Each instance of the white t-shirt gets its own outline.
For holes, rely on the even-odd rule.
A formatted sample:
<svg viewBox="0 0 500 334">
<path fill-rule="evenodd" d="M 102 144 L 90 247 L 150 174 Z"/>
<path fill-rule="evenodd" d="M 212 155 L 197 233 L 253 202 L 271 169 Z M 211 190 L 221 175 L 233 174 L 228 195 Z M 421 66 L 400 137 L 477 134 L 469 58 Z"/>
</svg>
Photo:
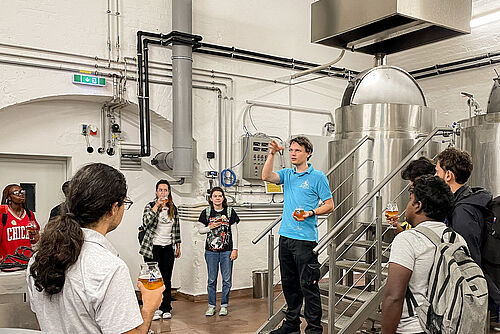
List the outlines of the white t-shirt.
<svg viewBox="0 0 500 334">
<path fill-rule="evenodd" d="M 392 243 L 389 261 L 400 265 L 412 271 L 408 286 L 413 294 L 418 305 L 421 305 L 427 294 L 429 274 L 434 261 L 435 251 L 436 247 L 426 236 L 412 229 L 401 232 L 397 235 Z M 403 310 L 401 318 L 397 328 L 397 333 L 413 333 L 424 332 L 416 315 L 409 317 L 408 313 L 406 299 L 403 303 Z M 434 231 L 440 238 L 446 227 L 443 222 L 426 221 L 419 224 L 418 226 L 426 227 Z M 458 238 L 462 237 L 457 234 Z"/>
<path fill-rule="evenodd" d="M 172 230 L 173 222 L 169 216 L 169 212 L 168 208 L 165 208 L 160 211 L 158 219 L 158 223 L 155 231 L 154 232 L 153 241 L 153 245 L 163 246 L 172 245 Z"/>
<path fill-rule="evenodd" d="M 30 274 L 30 268 L 36 255 L 30 260 L 27 272 L 28 290 L 32 312 L 35 312 L 42 331 L 49 333 L 98 333 L 113 334 L 127 332 L 141 325 L 143 321 L 128 269 L 124 261 L 119 258 L 117 252 L 108 240 L 102 235 L 94 230 L 83 228 L 84 238 L 84 243 L 77 261 L 67 270 L 63 289 L 60 293 L 50 296 L 43 291 L 39 292 L 34 285 L 34 280 Z"/>
</svg>

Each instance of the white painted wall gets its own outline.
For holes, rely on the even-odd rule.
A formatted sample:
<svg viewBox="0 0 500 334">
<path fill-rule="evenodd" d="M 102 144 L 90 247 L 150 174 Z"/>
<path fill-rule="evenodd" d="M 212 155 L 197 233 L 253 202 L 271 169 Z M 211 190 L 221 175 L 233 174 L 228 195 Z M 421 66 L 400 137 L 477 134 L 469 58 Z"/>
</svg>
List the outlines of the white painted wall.
<svg viewBox="0 0 500 334">
<path fill-rule="evenodd" d="M 8 152 L 71 156 L 73 173 L 84 163 L 99 161 L 118 167 L 118 158 L 86 153 L 84 139 L 80 134 L 80 123 L 99 124 L 99 110 L 104 100 L 112 95 L 111 84 L 103 88 L 82 87 L 71 83 L 71 73 L 65 72 L 0 64 L 0 152 Z M 193 33 L 203 35 L 204 41 L 319 63 L 327 62 L 337 57 L 338 50 L 310 43 L 310 1 L 286 0 L 265 1 L 223 0 L 193 0 Z M 12 0 L 3 4 L 0 13 L 0 43 L 35 47 L 106 58 L 107 23 L 106 2 L 95 0 L 81 2 Z M 242 115 L 248 99 L 334 110 L 339 104 L 346 82 L 339 79 L 324 78 L 291 88 L 282 85 L 234 77 L 234 138 L 235 161 L 239 160 L 242 130 Z M 196 176 L 184 185 L 174 187 L 174 199 L 177 204 L 202 202 L 207 183 L 200 173 L 209 169 L 204 152 L 216 150 L 216 93 L 195 89 L 193 95 L 194 127 L 193 134 L 197 147 L 195 166 Z M 136 238 L 136 228 L 140 222 L 143 206 L 153 198 L 155 181 L 169 176 L 149 166 L 149 159 L 144 159 L 143 172 L 126 171 L 130 196 L 136 204 L 125 215 L 121 226 L 109 236 L 128 265 L 134 278 L 138 272 L 140 260 Z M 443 113 L 438 122 L 444 124 L 464 117 L 465 103 L 455 92 L 463 90 L 477 94 L 483 106 L 491 84 L 491 68 L 423 80 L 421 84 L 431 105 Z M 498 36 L 499 26 L 476 29 L 472 35 L 391 56 L 389 62 L 410 70 L 472 54 L 496 50 L 494 41 Z M 145 1 L 120 1 L 120 22 L 121 56 L 135 57 L 136 30 L 168 33 L 171 29 L 171 0 L 149 0 Z M 194 295 L 205 293 L 206 271 L 203 256 L 203 237 L 196 235 L 191 222 L 182 222 L 182 258 L 176 261 L 173 284 L 183 292 Z M 321 134 L 321 128 L 328 119 L 324 116 L 292 113 L 292 122 L 288 125 L 288 114 L 284 111 L 255 108 L 252 114 L 258 131 L 286 138 L 288 133 Z M 253 246 L 250 241 L 268 222 L 243 222 L 240 226 L 240 257 L 235 263 L 233 285 L 236 289 L 251 286 L 251 271 L 266 267 L 265 243 Z M 171 150 L 171 87 L 154 85 L 151 89 L 151 108 L 168 121 L 155 116 L 152 137 L 153 153 Z M 292 71 L 198 54 L 194 54 L 194 67 L 284 80 Z M 123 141 L 137 143 L 138 135 L 135 106 L 131 104 L 123 114 Z M 25 58 L 16 58 L 2 53 L 36 56 L 50 56 L 53 60 L 64 59 L 82 63 L 85 59 L 23 51 L 0 45 L 0 60 L 32 61 Z M 372 65 L 371 56 L 348 53 L 338 66 L 361 70 Z M 152 51 L 151 60 L 170 62 L 170 51 L 165 48 Z M 136 85 L 131 81 L 127 85 L 127 98 L 135 103 Z M 67 96 L 61 99 L 24 103 L 31 100 L 60 95 Z M 243 201 L 265 201 L 269 197 L 238 197 Z M 64 64 L 64 66 L 81 69 L 96 70 L 90 66 Z M 31 134 L 27 136 L 10 136 L 11 131 Z M 483 7 L 496 1 L 475 1 Z M 115 25 L 112 19 L 112 43 L 115 43 Z M 93 138 L 94 147 L 98 147 L 98 138 Z M 78 99 L 73 95 L 91 96 Z M 468 52 L 456 52 L 457 47 Z M 57 66 L 58 62 L 45 62 Z"/>
</svg>

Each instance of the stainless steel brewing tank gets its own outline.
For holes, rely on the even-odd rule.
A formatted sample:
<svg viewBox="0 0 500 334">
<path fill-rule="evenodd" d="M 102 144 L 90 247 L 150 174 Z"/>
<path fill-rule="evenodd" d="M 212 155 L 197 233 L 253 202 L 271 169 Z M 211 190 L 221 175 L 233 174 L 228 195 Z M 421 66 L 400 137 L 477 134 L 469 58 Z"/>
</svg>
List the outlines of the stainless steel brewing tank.
<svg viewBox="0 0 500 334">
<path fill-rule="evenodd" d="M 458 143 L 460 148 L 471 153 L 474 167 L 469 182 L 470 185 L 483 187 L 490 191 L 495 196 L 500 196 L 500 171 L 499 167 L 500 163 L 500 112 L 495 112 L 488 110 L 487 114 L 459 121 L 461 128 L 461 134 L 458 138 Z"/>
<path fill-rule="evenodd" d="M 356 153 L 353 158 L 348 160 L 334 173 L 329 178 L 331 188 L 334 189 L 342 185 L 334 195 L 334 200 L 338 208 L 329 222 L 329 228 L 335 225 L 362 197 L 368 193 L 395 167 L 400 163 L 420 137 L 428 134 L 434 127 L 436 115 L 435 110 L 424 106 L 414 105 L 382 103 L 378 104 L 365 104 L 344 106 L 335 110 L 336 133 L 333 140 L 329 145 L 329 154 L 330 166 L 348 153 L 365 134 L 371 136 L 375 140 L 366 142 Z M 383 205 L 397 196 L 406 185 L 408 181 L 404 181 L 397 175 L 389 184 L 381 190 Z M 374 217 L 374 200 L 356 218 L 357 222 L 366 221 L 372 221 Z M 437 153 L 439 144 L 431 141 L 420 154 L 432 157 Z M 408 198 L 407 193 L 400 197 L 397 202 L 401 212 L 406 206 Z"/>
</svg>

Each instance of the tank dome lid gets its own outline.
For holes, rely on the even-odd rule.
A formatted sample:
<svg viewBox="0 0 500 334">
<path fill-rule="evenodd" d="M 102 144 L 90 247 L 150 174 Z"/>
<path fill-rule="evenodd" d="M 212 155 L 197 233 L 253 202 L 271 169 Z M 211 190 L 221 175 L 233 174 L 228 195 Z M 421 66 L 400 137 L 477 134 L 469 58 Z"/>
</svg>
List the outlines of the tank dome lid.
<svg viewBox="0 0 500 334">
<path fill-rule="evenodd" d="M 427 106 L 423 92 L 414 78 L 407 72 L 399 67 L 383 65 L 368 69 L 358 74 L 354 79 L 350 81 L 344 93 L 341 106 L 364 104 L 389 103 Z"/>
</svg>

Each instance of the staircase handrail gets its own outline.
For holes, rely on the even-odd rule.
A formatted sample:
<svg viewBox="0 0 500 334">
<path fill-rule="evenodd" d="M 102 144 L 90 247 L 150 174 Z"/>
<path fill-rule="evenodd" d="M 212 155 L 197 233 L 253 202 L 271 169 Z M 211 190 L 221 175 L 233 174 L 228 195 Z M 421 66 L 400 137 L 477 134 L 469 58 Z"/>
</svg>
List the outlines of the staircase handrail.
<svg viewBox="0 0 500 334">
<path fill-rule="evenodd" d="M 368 135 L 366 135 L 358 141 L 358 143 L 345 155 L 330 168 L 325 175 L 328 176 L 332 173 L 360 148 L 367 140 L 374 141 L 374 138 Z M 252 241 L 253 244 L 256 244 L 276 226 L 282 219 L 282 215 L 274 220 L 255 237 Z"/>
<path fill-rule="evenodd" d="M 372 200 L 375 195 L 399 172 L 430 140 L 439 133 L 448 135 L 453 133 L 455 130 L 448 127 L 436 127 L 423 139 L 418 141 L 404 158 L 368 195 L 364 197 L 349 214 L 340 220 L 328 233 L 328 234 L 321 239 L 313 250 L 315 254 L 321 253 L 331 240 L 335 237 L 339 230 L 343 229 L 365 206 L 368 202 Z"/>
</svg>

